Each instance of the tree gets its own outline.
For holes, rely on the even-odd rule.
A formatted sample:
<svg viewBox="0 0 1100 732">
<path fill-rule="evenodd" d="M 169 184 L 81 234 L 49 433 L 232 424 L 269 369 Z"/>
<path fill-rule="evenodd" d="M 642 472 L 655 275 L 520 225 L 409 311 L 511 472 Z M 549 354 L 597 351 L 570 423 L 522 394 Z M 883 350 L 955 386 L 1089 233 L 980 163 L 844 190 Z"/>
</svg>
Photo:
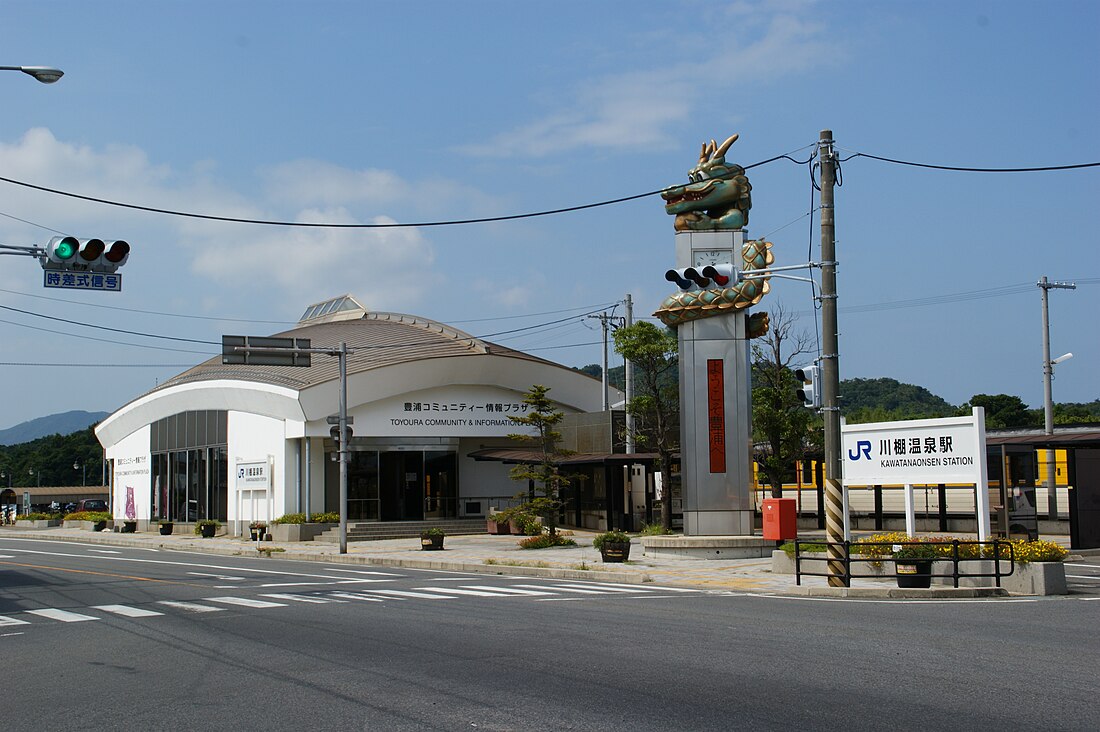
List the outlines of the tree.
<svg viewBox="0 0 1100 732">
<path fill-rule="evenodd" d="M 647 446 L 658 453 L 657 466 L 661 476 L 663 495 L 661 502 L 661 522 L 663 530 L 671 531 L 672 480 L 671 475 L 672 454 L 679 448 L 679 415 L 680 409 L 678 380 L 672 377 L 678 367 L 678 345 L 675 333 L 668 329 L 661 329 L 649 322 L 641 321 L 630 326 L 617 329 L 613 334 L 615 351 L 632 363 L 634 376 L 634 396 L 626 406 L 627 410 L 634 418 L 634 437 L 637 444 Z"/>
<path fill-rule="evenodd" d="M 512 480 L 529 482 L 533 487 L 532 494 L 523 493 L 517 494 L 517 498 L 527 497 L 527 501 L 519 507 L 520 511 L 541 516 L 551 535 L 556 535 L 556 522 L 562 503 L 560 496 L 562 488 L 570 484 L 570 477 L 560 472 L 559 460 L 570 453 L 557 447 L 562 435 L 554 429 L 564 419 L 564 413 L 555 409 L 548 396 L 549 388 L 541 385 L 533 385 L 522 400 L 531 410 L 524 416 L 509 416 L 513 422 L 533 429 L 535 434 L 520 433 L 510 434 L 510 438 L 537 446 L 542 458 L 536 463 L 522 463 L 513 467 L 509 473 Z"/>
<path fill-rule="evenodd" d="M 811 426 L 815 421 L 814 411 L 806 408 L 796 392 L 799 383 L 790 368 L 798 357 L 814 352 L 812 341 L 806 333 L 793 333 L 794 319 L 778 304 L 770 313 L 768 333 L 755 341 L 752 347 L 752 419 L 754 444 L 759 446 L 754 451 L 754 458 L 770 484 L 772 497 L 782 497 L 782 485 L 793 475 L 797 461 L 805 456 L 807 441 L 812 438 Z"/>
<path fill-rule="evenodd" d="M 969 402 L 961 406 L 959 411 L 960 415 L 969 415 L 974 407 L 983 407 L 985 411 L 985 419 L 986 427 L 992 429 L 1000 429 L 1020 427 L 1038 427 L 1042 426 L 1041 416 L 1037 418 L 1032 415 L 1023 401 L 1017 396 L 1002 394 L 992 395 L 978 394 L 971 397 Z"/>
</svg>

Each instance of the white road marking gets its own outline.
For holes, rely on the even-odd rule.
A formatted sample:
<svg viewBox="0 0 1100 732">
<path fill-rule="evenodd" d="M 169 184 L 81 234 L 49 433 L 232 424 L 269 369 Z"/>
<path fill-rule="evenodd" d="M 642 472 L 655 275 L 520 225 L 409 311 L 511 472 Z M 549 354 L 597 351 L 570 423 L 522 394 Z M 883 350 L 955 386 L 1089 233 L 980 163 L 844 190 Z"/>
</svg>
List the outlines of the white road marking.
<svg viewBox="0 0 1100 732">
<path fill-rule="evenodd" d="M 322 604 L 326 604 L 330 602 L 339 602 L 336 600 L 327 599 L 302 595 L 297 595 L 286 593 L 267 593 L 260 596 L 271 598 L 287 600 L 300 602 Z"/>
<path fill-rule="evenodd" d="M 121 552 L 117 550 L 95 549 L 91 549 L 88 551 L 92 552 L 106 554 L 120 554 Z"/>
<path fill-rule="evenodd" d="M 587 589 L 580 588 L 563 585 L 553 585 L 553 589 L 563 592 L 581 594 L 604 595 L 609 593 L 603 590 Z M 546 586 L 542 585 L 516 584 L 516 587 L 535 589 L 545 589 Z"/>
<path fill-rule="evenodd" d="M 121 605 L 101 605 L 99 606 L 92 606 L 96 609 L 132 618 L 158 616 L 163 615 L 163 613 L 144 609 Z"/>
<path fill-rule="evenodd" d="M 413 590 L 419 590 L 423 591 L 444 593 L 454 595 L 454 594 L 471 596 L 486 597 L 501 597 L 506 595 L 499 592 L 488 592 L 480 590 L 465 589 L 450 587 L 452 588 L 436 587 L 417 587 Z"/>
<path fill-rule="evenodd" d="M 158 601 L 158 604 L 162 604 L 171 607 L 184 610 L 190 612 L 198 613 L 215 612 L 221 612 L 225 608 L 213 607 L 192 603 L 176 601 Z"/>
<path fill-rule="evenodd" d="M 216 602 L 253 608 L 262 608 L 285 607 L 285 603 L 277 603 L 247 598 L 228 596 L 219 597 L 203 598 L 207 601 Z"/>
<path fill-rule="evenodd" d="M 209 577 L 225 581 L 241 581 L 245 579 L 242 577 L 211 573 L 195 572 L 188 572 L 189 575 L 205 577 Z"/>
<path fill-rule="evenodd" d="M 597 590 L 604 592 L 647 593 L 653 591 L 648 589 L 628 586 L 602 585 L 576 584 L 553 584 L 552 588 L 571 588 Z"/>
<path fill-rule="evenodd" d="M 1090 575 L 1071 575 L 1067 574 L 1066 577 L 1076 579 L 1083 579 L 1095 581 L 1100 581 L 1100 576 Z"/>
<path fill-rule="evenodd" d="M 505 593 L 514 595 L 531 596 L 543 596 L 552 595 L 555 593 L 538 590 L 521 589 L 512 587 L 494 586 L 471 585 L 473 586 L 463 586 L 469 589 L 478 590 L 483 590 L 501 593 Z"/>
<path fill-rule="evenodd" d="M 1066 566 L 1078 567 L 1087 568 L 1095 568 L 1100 569 L 1100 565 L 1096 565 L 1080 563 L 1067 563 Z"/>
<path fill-rule="evenodd" d="M 63 622 L 78 622 L 99 620 L 100 619 L 92 616 L 58 609 L 47 608 L 49 609 L 33 610 L 25 611 L 28 613 Z"/>
<path fill-rule="evenodd" d="M 366 596 L 359 594 L 343 592 L 332 592 L 328 594 L 333 597 L 344 598 L 350 600 L 373 602 L 384 602 L 384 600 L 380 598 Z"/>
<path fill-rule="evenodd" d="M 5 616 L 0 616 L 0 626 L 9 626 L 14 625 L 29 624 L 28 621 L 13 618 Z"/>
<path fill-rule="evenodd" d="M 13 555 L 0 555 L 0 559 L 13 559 L 16 557 Z"/>
<path fill-rule="evenodd" d="M 371 590 L 370 592 L 377 595 L 426 599 L 458 599 L 453 596 L 442 595 L 438 594 L 430 594 L 422 592 L 405 591 L 397 590 Z M 450 592 L 448 590 L 441 588 L 439 592 Z"/>
<path fill-rule="evenodd" d="M 325 568 L 335 571 L 346 572 L 355 574 L 359 574 L 383 576 L 401 577 L 404 576 L 403 574 L 387 572 L 375 571 L 357 570 L 329 567 Z"/>
</svg>

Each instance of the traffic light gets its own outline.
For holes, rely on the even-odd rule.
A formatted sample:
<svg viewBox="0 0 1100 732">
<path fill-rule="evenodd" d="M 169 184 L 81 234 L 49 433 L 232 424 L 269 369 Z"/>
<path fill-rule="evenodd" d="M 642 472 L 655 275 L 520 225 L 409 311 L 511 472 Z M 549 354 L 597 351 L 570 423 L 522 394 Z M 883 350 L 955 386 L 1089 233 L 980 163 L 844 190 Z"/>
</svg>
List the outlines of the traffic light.
<svg viewBox="0 0 1100 732">
<path fill-rule="evenodd" d="M 105 273 L 112 273 L 127 262 L 131 246 L 124 240 L 105 241 L 97 238 L 87 239 L 79 239 L 69 236 L 51 238 L 45 248 L 45 256 L 41 261 L 44 269 L 57 269 L 71 271 L 85 271 Z"/>
<path fill-rule="evenodd" d="M 341 450 L 340 439 L 340 428 L 337 423 L 330 428 L 330 435 L 333 441 L 335 450 L 332 455 L 332 461 L 339 461 L 339 455 Z M 346 425 L 346 430 L 348 441 L 350 442 L 353 436 L 353 430 L 351 424 Z"/>
<path fill-rule="evenodd" d="M 62 237 L 52 237 L 45 247 L 45 256 L 47 261 L 59 266 L 58 268 L 70 266 L 73 260 L 76 256 L 79 248 L 79 242 L 76 238 L 68 236 Z M 42 266 L 46 266 L 45 260 Z"/>
<path fill-rule="evenodd" d="M 705 289 L 711 286 L 711 280 L 703 275 L 699 270 L 693 267 L 678 269 L 671 269 L 665 272 L 665 280 L 676 283 L 678 287 L 682 290 Z"/>
<path fill-rule="evenodd" d="M 803 400 L 804 407 L 812 408 L 821 408 L 820 369 L 819 365 L 815 364 L 795 370 L 794 375 L 798 382 L 796 394 Z"/>
<path fill-rule="evenodd" d="M 736 278 L 736 270 L 732 264 L 714 264 L 705 266 L 701 272 L 703 276 L 713 281 L 715 285 L 722 287 L 727 286 L 730 282 Z"/>
</svg>

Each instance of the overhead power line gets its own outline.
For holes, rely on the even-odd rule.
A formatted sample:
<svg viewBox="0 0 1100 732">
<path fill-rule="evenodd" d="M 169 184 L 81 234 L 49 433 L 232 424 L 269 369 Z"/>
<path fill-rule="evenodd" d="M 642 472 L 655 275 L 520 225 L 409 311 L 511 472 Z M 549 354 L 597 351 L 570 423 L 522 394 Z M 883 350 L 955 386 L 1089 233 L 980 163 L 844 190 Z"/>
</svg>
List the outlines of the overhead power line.
<svg viewBox="0 0 1100 732">
<path fill-rule="evenodd" d="M 361 229 L 388 228 L 417 228 L 500 222 L 554 215 L 613 205 L 660 194 L 670 187 L 666 187 L 646 192 L 597 202 L 541 211 L 492 217 L 406 223 L 401 222 L 367 223 L 294 222 L 221 216 L 153 207 L 90 196 L 48 187 L 1 176 L 0 181 L 34 190 L 104 205 L 180 217 L 234 223 L 304 228 Z M 807 161 L 797 161 L 788 154 L 783 154 L 742 167 L 746 170 L 783 159 L 802 165 Z"/>
<path fill-rule="evenodd" d="M 862 152 L 846 150 L 846 152 L 853 152 L 852 156 L 842 159 L 845 161 L 860 157 L 901 165 L 957 172 L 1008 173 L 1045 172 L 1100 167 L 1100 162 L 1095 162 L 1053 166 L 1022 167 L 1006 168 L 968 167 L 930 164 L 894 159 Z"/>
</svg>

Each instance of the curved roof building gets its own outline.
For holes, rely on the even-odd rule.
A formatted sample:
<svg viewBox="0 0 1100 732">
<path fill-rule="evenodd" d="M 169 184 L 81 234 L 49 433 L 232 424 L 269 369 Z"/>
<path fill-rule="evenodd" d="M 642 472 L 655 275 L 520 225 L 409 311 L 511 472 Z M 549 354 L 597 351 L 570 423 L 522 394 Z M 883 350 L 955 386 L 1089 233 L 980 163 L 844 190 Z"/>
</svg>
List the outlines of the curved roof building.
<svg viewBox="0 0 1100 732">
<path fill-rule="evenodd" d="M 340 412 L 339 349 L 347 344 L 347 410 L 352 422 L 348 516 L 358 520 L 414 520 L 484 514 L 492 504 L 517 492 L 503 465 L 468 459 L 470 452 L 516 445 L 507 435 L 521 431 L 509 417 L 526 413 L 523 395 L 534 384 L 546 385 L 559 408 L 566 413 L 598 411 L 602 406 L 601 382 L 566 366 L 488 342 L 447 325 L 411 315 L 370 312 L 349 295 L 310 306 L 297 326 L 276 336 L 309 340 L 311 349 L 329 349 L 329 353 L 312 352 L 309 366 L 226 364 L 219 355 L 179 374 L 115 411 L 95 429 L 112 463 L 112 499 L 115 518 L 193 520 L 212 517 L 233 524 L 271 519 L 285 513 L 338 511 L 338 472 L 329 418 Z"/>
</svg>

